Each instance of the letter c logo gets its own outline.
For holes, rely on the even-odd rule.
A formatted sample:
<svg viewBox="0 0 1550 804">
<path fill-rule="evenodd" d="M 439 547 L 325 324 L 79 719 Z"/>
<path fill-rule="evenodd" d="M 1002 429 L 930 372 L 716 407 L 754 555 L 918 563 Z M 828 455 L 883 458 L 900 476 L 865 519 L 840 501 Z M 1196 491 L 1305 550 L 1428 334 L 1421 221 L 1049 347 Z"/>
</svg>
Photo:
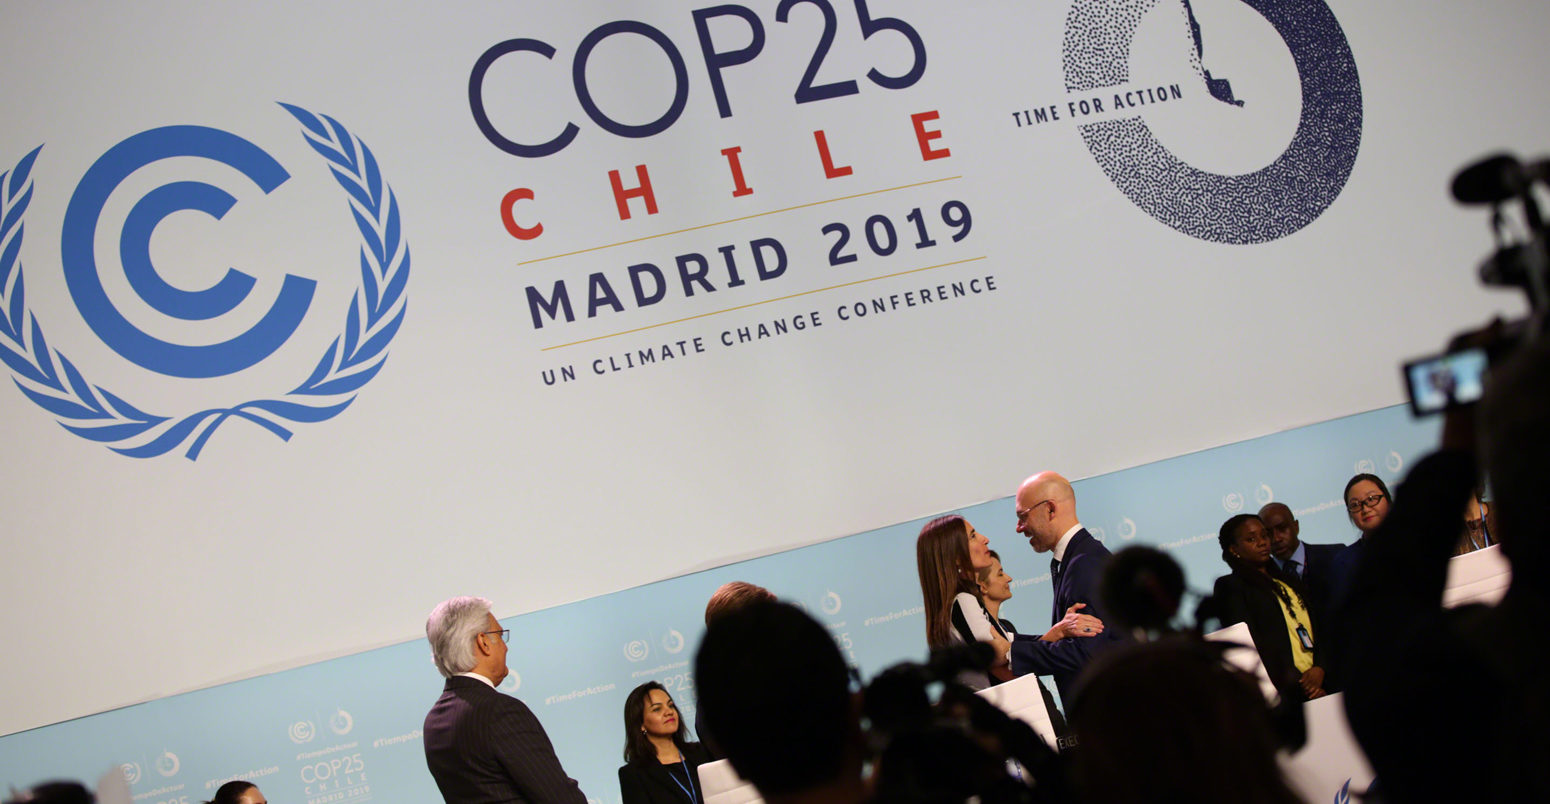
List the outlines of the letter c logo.
<svg viewBox="0 0 1550 804">
<path fill-rule="evenodd" d="M 316 285 L 314 280 L 286 274 L 274 304 L 252 328 L 224 342 L 207 345 L 175 344 L 160 340 L 131 324 L 109 299 L 99 276 L 94 247 L 99 219 L 111 194 L 134 172 L 157 161 L 177 157 L 201 157 L 235 168 L 267 195 L 290 177 L 280 164 L 251 142 L 221 130 L 196 126 L 169 126 L 139 133 L 112 147 L 87 170 L 68 204 L 62 228 L 61 255 L 67 287 L 84 320 L 103 342 L 127 359 L 151 371 L 182 378 L 210 378 L 242 371 L 269 356 L 293 334 L 308 310 Z M 125 220 L 119 244 L 122 266 L 130 287 L 153 309 L 170 317 L 191 321 L 209 320 L 231 312 L 249 296 L 256 281 L 252 276 L 230 268 L 216 284 L 200 290 L 183 290 L 166 282 L 151 263 L 149 243 L 157 224 L 179 210 L 203 212 L 219 221 L 237 202 L 224 190 L 199 181 L 178 181 L 150 190 L 133 205 Z"/>
</svg>

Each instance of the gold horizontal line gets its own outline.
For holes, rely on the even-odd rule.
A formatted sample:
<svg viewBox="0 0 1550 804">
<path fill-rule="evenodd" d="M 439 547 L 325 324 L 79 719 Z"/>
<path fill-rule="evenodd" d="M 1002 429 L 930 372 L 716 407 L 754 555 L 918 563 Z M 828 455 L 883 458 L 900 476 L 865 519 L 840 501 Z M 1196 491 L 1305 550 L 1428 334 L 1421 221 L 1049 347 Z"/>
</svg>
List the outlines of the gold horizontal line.
<svg viewBox="0 0 1550 804">
<path fill-rule="evenodd" d="M 725 220 L 718 221 L 642 237 L 524 261 L 519 261 L 518 265 L 525 265 L 587 253 L 678 234 L 752 219 L 840 201 L 848 200 L 959 179 L 960 175 L 899 186 L 807 203 L 781 209 L 773 210 Z"/>
<path fill-rule="evenodd" d="M 628 334 L 634 333 L 766 304 L 889 278 L 912 274 L 940 268 L 982 260 L 987 258 L 983 255 L 976 257 L 862 279 L 821 288 L 787 295 L 664 322 L 548 347 L 540 350 L 546 352 Z"/>
</svg>

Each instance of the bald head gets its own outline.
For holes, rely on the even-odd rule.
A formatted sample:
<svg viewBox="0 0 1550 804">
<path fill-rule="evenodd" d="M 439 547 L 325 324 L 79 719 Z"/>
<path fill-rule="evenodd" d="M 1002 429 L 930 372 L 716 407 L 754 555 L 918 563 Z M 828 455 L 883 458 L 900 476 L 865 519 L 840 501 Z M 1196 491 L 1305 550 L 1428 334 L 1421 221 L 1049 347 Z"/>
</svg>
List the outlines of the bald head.
<svg viewBox="0 0 1550 804">
<path fill-rule="evenodd" d="M 1262 519 L 1266 516 L 1273 513 L 1279 513 L 1285 515 L 1291 515 L 1291 511 L 1288 505 L 1281 502 L 1270 502 L 1262 507 L 1258 512 L 1258 516 Z"/>
<path fill-rule="evenodd" d="M 1050 470 L 1030 476 L 1021 484 L 1015 498 L 1018 531 L 1027 537 L 1032 548 L 1037 552 L 1047 552 L 1053 549 L 1063 534 L 1078 523 L 1072 486 L 1063 476 Z"/>
<path fill-rule="evenodd" d="M 1074 491 L 1068 480 L 1058 473 L 1051 471 L 1045 471 L 1033 475 L 1024 480 L 1018 491 L 1019 499 L 1025 494 L 1036 495 L 1035 499 L 1051 499 L 1074 500 Z"/>
</svg>

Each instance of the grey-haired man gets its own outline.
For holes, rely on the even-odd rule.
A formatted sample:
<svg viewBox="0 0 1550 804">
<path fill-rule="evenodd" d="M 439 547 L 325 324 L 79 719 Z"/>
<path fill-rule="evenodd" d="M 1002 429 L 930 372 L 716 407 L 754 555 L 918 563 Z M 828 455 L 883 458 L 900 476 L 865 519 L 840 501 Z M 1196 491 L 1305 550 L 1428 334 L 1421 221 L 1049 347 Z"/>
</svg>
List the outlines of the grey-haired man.
<svg viewBox="0 0 1550 804">
<path fill-rule="evenodd" d="M 490 600 L 474 597 L 457 597 L 439 604 L 429 615 L 425 628 L 436 666 L 446 680 L 443 693 L 424 720 L 423 739 L 429 769 L 447 804 L 473 804 L 487 802 L 532 802 L 536 804 L 586 804 L 586 799 L 577 782 L 566 774 L 543 727 L 525 703 L 495 690 L 508 673 L 506 662 L 508 633 L 492 614 Z"/>
</svg>

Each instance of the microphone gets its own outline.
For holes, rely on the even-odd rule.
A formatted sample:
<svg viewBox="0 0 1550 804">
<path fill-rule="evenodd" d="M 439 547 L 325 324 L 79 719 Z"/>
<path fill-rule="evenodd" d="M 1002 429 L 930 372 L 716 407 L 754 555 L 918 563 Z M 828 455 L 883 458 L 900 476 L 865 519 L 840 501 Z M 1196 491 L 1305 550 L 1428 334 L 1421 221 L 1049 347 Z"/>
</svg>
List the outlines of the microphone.
<svg viewBox="0 0 1550 804">
<path fill-rule="evenodd" d="M 1496 204 L 1520 195 L 1530 183 L 1530 174 L 1518 159 L 1508 154 L 1498 154 L 1486 158 L 1462 169 L 1455 176 L 1451 185 L 1452 196 L 1461 204 Z M 1546 164 L 1542 161 L 1534 165 L 1543 173 Z"/>
<path fill-rule="evenodd" d="M 1550 158 L 1542 158 L 1542 159 L 1524 164 L 1523 169 L 1524 175 L 1527 183 L 1531 184 L 1535 181 L 1550 183 Z"/>
</svg>

